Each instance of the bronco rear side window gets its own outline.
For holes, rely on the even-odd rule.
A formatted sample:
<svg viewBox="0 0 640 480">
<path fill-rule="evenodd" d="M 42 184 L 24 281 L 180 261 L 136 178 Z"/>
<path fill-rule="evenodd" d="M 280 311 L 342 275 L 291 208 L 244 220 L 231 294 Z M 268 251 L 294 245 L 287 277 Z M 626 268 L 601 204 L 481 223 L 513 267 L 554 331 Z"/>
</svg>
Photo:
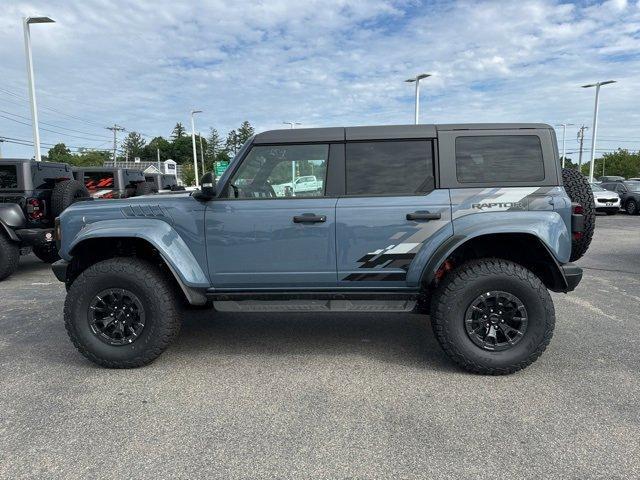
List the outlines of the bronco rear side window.
<svg viewBox="0 0 640 480">
<path fill-rule="evenodd" d="M 462 183 L 529 182 L 534 182 L 544 180 L 544 170 L 542 149 L 539 137 L 534 135 L 494 135 L 489 136 L 460 136 L 456 138 L 455 146 L 456 168 L 457 180 Z"/>
<path fill-rule="evenodd" d="M 12 165 L 0 165 L 0 189 L 17 189 L 18 187 L 17 170 L 16 166 Z"/>
</svg>

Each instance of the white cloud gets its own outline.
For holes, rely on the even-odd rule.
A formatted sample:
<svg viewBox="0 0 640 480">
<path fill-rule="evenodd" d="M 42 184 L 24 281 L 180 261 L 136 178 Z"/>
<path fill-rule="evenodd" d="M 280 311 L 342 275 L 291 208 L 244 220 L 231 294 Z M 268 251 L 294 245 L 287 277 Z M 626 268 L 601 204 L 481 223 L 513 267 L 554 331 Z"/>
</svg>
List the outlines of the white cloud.
<svg viewBox="0 0 640 480">
<path fill-rule="evenodd" d="M 3 60 L 0 88 L 26 96 L 23 43 L 20 16 L 27 14 L 46 14 L 56 19 L 57 24 L 32 26 L 37 87 L 40 103 L 88 120 L 88 124 L 41 108 L 43 121 L 106 138 L 93 141 L 43 132 L 43 141 L 93 146 L 108 143 L 108 132 L 97 127 L 115 122 L 151 135 L 168 135 L 175 121 L 187 122 L 192 105 L 205 111 L 198 120 L 203 131 L 211 125 L 225 132 L 247 118 L 260 129 L 280 128 L 282 120 L 295 120 L 307 125 L 342 125 L 410 122 L 412 117 L 412 89 L 402 80 L 422 70 L 435 74 L 424 83 L 423 122 L 528 121 L 590 123 L 594 91 L 579 89 L 580 84 L 613 77 L 620 83 L 603 88 L 600 131 L 602 138 L 631 138 L 639 142 L 620 145 L 640 149 L 640 119 L 634 114 L 640 102 L 637 74 L 640 66 L 640 10 L 621 1 L 584 5 L 541 0 L 513 2 L 450 2 L 313 0 L 309 1 L 278 0 L 255 2 L 211 0 L 197 7 L 169 0 L 131 2 L 91 0 L 79 1 L 16 1 L 0 9 L 0 56 Z M 0 91 L 0 109 L 29 117 L 27 102 Z M 0 117 L 0 135 L 30 139 L 30 128 Z M 30 149 L 4 144 L 4 155 L 30 155 Z M 603 140 L 602 147 L 619 145 Z"/>
</svg>

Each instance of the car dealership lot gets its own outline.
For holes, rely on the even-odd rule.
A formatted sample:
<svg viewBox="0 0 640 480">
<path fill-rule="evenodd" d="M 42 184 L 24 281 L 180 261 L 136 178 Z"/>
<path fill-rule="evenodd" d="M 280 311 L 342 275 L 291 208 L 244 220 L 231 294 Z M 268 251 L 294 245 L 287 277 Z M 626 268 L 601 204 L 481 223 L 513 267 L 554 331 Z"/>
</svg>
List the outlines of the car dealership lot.
<svg viewBox="0 0 640 480">
<path fill-rule="evenodd" d="M 62 321 L 64 287 L 56 281 L 48 267 L 29 255 L 14 276 L 0 285 L 0 478 L 31 477 L 134 477 L 303 478 L 459 477 L 631 478 L 640 476 L 640 372 L 640 216 L 598 216 L 594 243 L 585 258 L 578 262 L 586 270 L 582 284 L 572 294 L 554 294 L 557 318 L 555 336 L 543 357 L 524 371 L 505 377 L 482 377 L 460 371 L 444 355 L 433 338 L 426 317 L 413 314 L 218 314 L 208 311 L 190 311 L 178 342 L 153 364 L 138 370 L 107 370 L 94 366 L 77 353 L 67 338 Z"/>
</svg>

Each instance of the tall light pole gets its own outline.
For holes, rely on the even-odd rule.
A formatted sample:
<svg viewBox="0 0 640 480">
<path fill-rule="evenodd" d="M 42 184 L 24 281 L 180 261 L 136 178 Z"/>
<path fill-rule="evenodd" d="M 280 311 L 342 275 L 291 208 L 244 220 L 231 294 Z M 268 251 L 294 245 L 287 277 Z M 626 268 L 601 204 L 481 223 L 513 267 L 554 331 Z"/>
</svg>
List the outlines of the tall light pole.
<svg viewBox="0 0 640 480">
<path fill-rule="evenodd" d="M 410 83 L 415 83 L 415 124 L 419 124 L 419 90 L 420 80 L 431 76 L 431 74 L 422 73 L 417 75 L 416 77 L 405 80 L 405 82 Z"/>
<path fill-rule="evenodd" d="M 27 70 L 31 109 L 35 155 L 35 161 L 41 161 L 40 140 L 37 109 L 33 68 L 33 64 L 31 44 L 30 33 L 30 24 L 43 23 L 54 23 L 54 20 L 48 17 L 23 17 L 23 24 L 26 58 Z"/>
<path fill-rule="evenodd" d="M 191 119 L 192 139 L 193 153 L 194 167 L 195 179 L 196 187 L 199 187 L 198 168 L 195 135 L 195 131 L 194 114 L 203 112 L 200 110 L 191 110 Z"/>
<path fill-rule="evenodd" d="M 565 146 L 566 128 L 568 126 L 573 126 L 574 124 L 567 123 L 563 123 L 555 126 L 561 126 L 563 127 L 562 146 L 562 168 L 566 167 L 565 166 L 566 150 Z"/>
<path fill-rule="evenodd" d="M 302 124 L 298 122 L 294 122 L 284 121 L 283 124 L 290 125 L 290 128 L 293 129 L 294 129 L 296 125 L 300 125 Z"/>
<path fill-rule="evenodd" d="M 609 81 L 598 82 L 593 84 L 583 85 L 582 88 L 596 87 L 595 104 L 594 110 L 593 125 L 592 133 L 591 150 L 591 157 L 589 173 L 589 181 L 592 182 L 594 181 L 594 169 L 595 151 L 597 128 L 597 120 L 599 104 L 599 92 L 600 90 L 600 86 L 615 83 L 617 82 L 613 80 L 607 80 Z"/>
</svg>

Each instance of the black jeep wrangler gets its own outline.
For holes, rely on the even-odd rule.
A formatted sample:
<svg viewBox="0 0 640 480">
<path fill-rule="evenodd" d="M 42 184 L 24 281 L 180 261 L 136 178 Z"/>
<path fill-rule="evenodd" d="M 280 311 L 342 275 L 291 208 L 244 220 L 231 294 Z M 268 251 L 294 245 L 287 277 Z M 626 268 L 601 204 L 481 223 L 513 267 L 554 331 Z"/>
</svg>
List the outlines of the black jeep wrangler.
<svg viewBox="0 0 640 480">
<path fill-rule="evenodd" d="M 53 236 L 54 220 L 66 208 L 77 200 L 90 197 L 87 189 L 73 178 L 71 166 L 62 163 L 40 162 L 24 159 L 2 159 L 0 163 L 0 280 L 7 278 L 17 269 L 20 254 L 25 254 L 32 250 L 36 256 L 44 262 L 51 263 L 59 259 Z"/>
<path fill-rule="evenodd" d="M 126 198 L 154 193 L 151 185 L 147 182 L 143 173 L 141 170 L 109 167 L 77 167 L 72 170 L 76 180 L 84 184 L 93 198 L 109 199 L 118 198 Z"/>
<path fill-rule="evenodd" d="M 185 187 L 178 184 L 177 177 L 173 174 L 151 173 L 146 173 L 145 176 L 146 181 L 151 185 L 151 189 L 153 193 L 166 192 L 184 191 Z"/>
</svg>

